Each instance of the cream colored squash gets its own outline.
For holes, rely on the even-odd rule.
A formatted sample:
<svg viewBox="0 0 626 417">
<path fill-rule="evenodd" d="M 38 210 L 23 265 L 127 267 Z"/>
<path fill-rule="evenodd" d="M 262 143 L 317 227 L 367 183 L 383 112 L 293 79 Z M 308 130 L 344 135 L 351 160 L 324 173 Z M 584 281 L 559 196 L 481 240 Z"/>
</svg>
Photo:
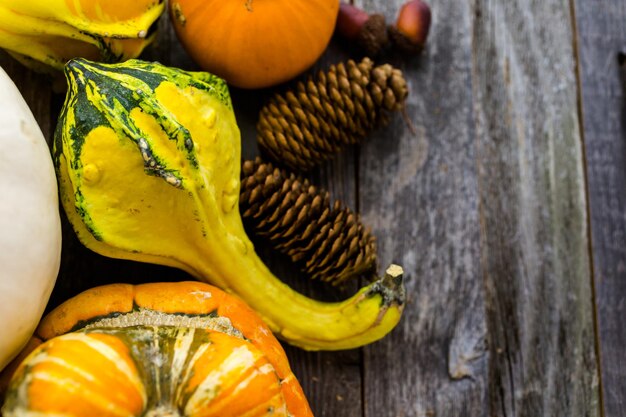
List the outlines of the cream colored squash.
<svg viewBox="0 0 626 417">
<path fill-rule="evenodd" d="M 31 112 L 19 91 L 5 72 L 0 67 L 0 330 L 0 370 L 4 367 L 29 339 L 40 319 L 58 274 L 61 248 L 61 228 L 58 208 L 57 185 L 50 152 L 43 135 Z"/>
</svg>

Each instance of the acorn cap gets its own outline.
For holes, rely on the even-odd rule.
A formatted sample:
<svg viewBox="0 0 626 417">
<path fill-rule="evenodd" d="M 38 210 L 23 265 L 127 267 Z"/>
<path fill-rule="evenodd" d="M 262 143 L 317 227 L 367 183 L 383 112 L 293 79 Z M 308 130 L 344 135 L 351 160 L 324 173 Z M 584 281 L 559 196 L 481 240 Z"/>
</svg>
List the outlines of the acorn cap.
<svg viewBox="0 0 626 417">
<path fill-rule="evenodd" d="M 431 20 L 431 10 L 427 3 L 421 0 L 409 0 L 401 6 L 395 25 L 389 27 L 389 37 L 394 47 L 401 52 L 411 55 L 421 52 L 425 46 L 429 31 Z"/>
</svg>

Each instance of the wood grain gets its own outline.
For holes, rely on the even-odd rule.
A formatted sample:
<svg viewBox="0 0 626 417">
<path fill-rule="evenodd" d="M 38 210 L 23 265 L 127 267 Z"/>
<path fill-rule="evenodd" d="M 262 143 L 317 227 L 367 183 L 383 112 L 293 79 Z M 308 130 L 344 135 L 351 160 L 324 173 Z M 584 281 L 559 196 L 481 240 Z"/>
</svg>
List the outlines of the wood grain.
<svg viewBox="0 0 626 417">
<path fill-rule="evenodd" d="M 571 12 L 567 1 L 497 1 L 477 0 L 474 5 L 473 40 L 472 44 L 474 105 L 480 200 L 480 240 L 490 351 L 489 379 L 490 383 L 489 403 L 492 414 L 507 416 L 599 416 L 598 374 L 594 343 L 591 269 L 587 223 L 583 150 L 577 110 L 577 89 Z"/>
<path fill-rule="evenodd" d="M 361 416 L 363 411 L 362 384 L 362 348 L 339 352 L 306 352 L 286 345 L 287 354 L 309 400 L 315 415 L 319 417 L 346 417 Z M 354 148 L 349 148 L 307 175 L 312 181 L 328 190 L 332 199 L 340 200 L 348 207 L 358 211 L 358 204 L 356 199 L 357 187 L 357 179 L 355 173 L 356 156 Z M 333 288 L 318 282 L 312 282 L 300 273 L 292 270 L 289 274 L 282 273 L 278 275 L 299 291 L 314 298 L 332 301 L 343 299 L 354 293 L 359 286 L 359 282 L 351 282 L 341 289 Z M 331 64 L 343 61 L 348 58 L 343 50 L 333 43 L 314 67 L 299 79 L 306 78 L 307 74 L 326 69 Z M 275 265 L 273 270 L 281 271 L 280 263 L 284 272 L 286 259 L 278 260 L 275 252 L 266 253 L 264 258 L 269 265 Z M 251 122 L 256 123 L 259 109 L 257 109 Z M 278 89 L 284 89 L 294 84 L 296 80 Z M 258 153 L 256 142 L 253 149 Z"/>
<path fill-rule="evenodd" d="M 586 156 L 596 295 L 596 308 L 599 328 L 604 412 L 605 417 L 626 416 L 626 325 L 624 321 L 626 314 L 626 66 L 620 68 L 617 57 L 618 51 L 626 49 L 626 4 L 623 0 L 601 1 L 594 0 L 586 1 L 577 0 L 575 4 L 580 75 L 580 83 L 582 91 L 582 108 Z"/>
<path fill-rule="evenodd" d="M 340 352 L 307 352 L 286 346 L 292 365 L 317 417 L 475 417 L 600 416 L 600 371 L 595 349 L 593 286 L 595 282 L 605 417 L 623 417 L 626 406 L 626 327 L 623 323 L 626 307 L 626 68 L 620 73 L 614 53 L 626 46 L 626 7 L 622 0 L 474 0 L 470 2 L 432 0 L 432 27 L 426 50 L 414 59 L 387 54 L 386 59 L 404 71 L 411 90 L 406 111 L 416 130 L 414 135 L 399 115 L 360 146 L 351 148 L 311 174 L 313 180 L 360 213 L 378 238 L 380 270 L 393 261 L 405 268 L 409 298 L 401 324 L 385 339 L 363 349 Z M 191 279 L 186 273 L 170 268 L 105 258 L 82 247 L 65 219 L 61 272 L 48 308 L 91 286 L 116 281 L 137 282 Z M 49 141 L 64 95 L 52 92 L 50 78 L 31 73 L 1 52 L 0 64 L 16 82 Z M 298 290 L 320 299 L 336 300 L 355 290 L 357 282 L 340 292 L 303 278 L 288 261 L 255 239 L 260 255 L 276 274 Z M 244 159 L 259 154 L 253 135 L 259 109 L 275 89 L 252 91 L 232 89 L 233 101 L 242 135 Z M 166 17 L 160 23 L 159 39 L 142 57 L 189 70 L 199 69 L 180 47 Z M 403 0 L 361 0 L 353 2 L 371 12 L 382 12 L 392 23 Z M 348 51 L 334 43 L 315 68 L 346 59 Z M 575 77 L 578 63 L 580 86 Z"/>
<path fill-rule="evenodd" d="M 360 349 L 338 352 L 310 352 L 284 345 L 294 372 L 298 378 L 316 416 L 321 417 L 343 417 L 360 416 L 362 412 L 362 353 Z M 344 51 L 333 43 L 315 65 L 306 73 L 292 81 L 270 89 L 250 91 L 231 89 L 238 123 L 242 133 L 242 154 L 244 159 L 250 159 L 260 154 L 256 141 L 256 124 L 261 106 L 276 92 L 282 92 L 292 87 L 299 81 L 319 70 L 325 70 L 331 64 L 342 61 L 348 58 Z M 251 235 L 260 256 L 275 274 L 297 290 L 313 298 L 330 301 L 335 301 L 346 298 L 356 291 L 359 286 L 358 282 L 349 283 L 342 289 L 333 288 L 319 282 L 312 282 L 295 268 L 288 259 L 270 248 L 268 243 Z M 306 175 L 312 182 L 328 190 L 332 199 L 340 200 L 348 207 L 357 210 L 356 192 L 357 186 L 355 172 L 355 148 L 351 148 Z"/>
<path fill-rule="evenodd" d="M 372 225 L 379 240 L 380 265 L 396 262 L 405 268 L 409 298 L 402 321 L 396 329 L 382 341 L 364 348 L 364 384 L 365 416 L 414 417 L 490 416 L 487 404 L 489 385 L 484 296 L 480 267 L 478 208 L 478 186 L 472 109 L 471 66 L 471 12 L 468 2 L 444 1 L 432 3 L 432 25 L 426 50 L 418 57 L 411 59 L 397 57 L 394 62 L 403 70 L 409 82 L 410 92 L 407 103 L 407 113 L 417 132 L 414 136 L 401 117 L 396 117 L 392 125 L 379 131 L 362 146 L 359 162 L 359 203 L 365 221 Z M 394 21 L 402 0 L 386 1 L 361 1 L 367 11 L 384 11 L 389 23 Z"/>
<path fill-rule="evenodd" d="M 48 77 L 27 70 L 4 51 L 0 50 L 0 65 L 13 81 L 20 91 L 39 125 L 47 141 L 50 145 L 50 137 L 51 127 L 54 123 L 50 108 L 51 89 Z"/>
</svg>

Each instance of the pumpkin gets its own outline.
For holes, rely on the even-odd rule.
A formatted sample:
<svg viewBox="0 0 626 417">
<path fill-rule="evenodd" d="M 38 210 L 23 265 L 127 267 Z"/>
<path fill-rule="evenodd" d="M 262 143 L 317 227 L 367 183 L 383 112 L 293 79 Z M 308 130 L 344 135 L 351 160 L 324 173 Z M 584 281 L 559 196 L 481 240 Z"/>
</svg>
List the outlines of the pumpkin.
<svg viewBox="0 0 626 417">
<path fill-rule="evenodd" d="M 192 58 L 204 69 L 226 79 L 230 83 L 241 88 L 258 88 L 271 86 L 288 80 L 305 71 L 321 56 L 328 44 L 334 30 L 339 8 L 339 0 L 273 0 L 171 0 L 170 4 L 170 16 L 178 38 Z"/>
<path fill-rule="evenodd" d="M 241 301 L 208 284 L 195 282 L 137 284 L 114 284 L 90 289 L 60 305 L 42 320 L 35 336 L 42 341 L 18 367 L 11 380 L 3 409 L 4 417 L 31 415 L 77 417 L 140 416 L 234 417 L 247 416 L 284 416 L 303 417 L 312 416 L 311 410 L 281 346 L 258 316 Z"/>
<path fill-rule="evenodd" d="M 49 148 L 39 127 L 22 96 L 7 74 L 0 68 L 0 152 L 0 263 L 2 270 L 0 274 L 0 326 L 2 333 L 0 340 L 0 370 L 16 354 L 28 340 L 40 319 L 56 279 L 60 265 L 61 233 L 56 180 Z"/>
<path fill-rule="evenodd" d="M 110 62 L 115 62 L 137 57 L 148 44 L 155 38 L 156 28 L 154 24 L 165 8 L 165 2 L 161 0 L 77 0 L 73 1 L 59 0 L 3 0 L 0 5 L 0 46 L 25 65 L 41 71 L 62 70 L 65 63 L 73 57 L 82 57 Z"/>
<path fill-rule="evenodd" d="M 80 240 L 89 248 L 106 256 L 156 263 L 177 267 L 240 297 L 262 316 L 274 332 L 288 342 L 306 349 L 347 349 L 373 342 L 391 331 L 400 319 L 405 299 L 401 267 L 393 266 L 386 277 L 370 284 L 344 302 L 324 303 L 310 299 L 296 292 L 273 275 L 258 257 L 243 227 L 238 207 L 241 160 L 240 137 L 225 81 L 207 73 L 194 73 L 136 60 L 114 65 L 101 64 L 79 59 L 70 62 L 66 69 L 69 87 L 55 135 L 55 159 L 63 206 Z"/>
</svg>

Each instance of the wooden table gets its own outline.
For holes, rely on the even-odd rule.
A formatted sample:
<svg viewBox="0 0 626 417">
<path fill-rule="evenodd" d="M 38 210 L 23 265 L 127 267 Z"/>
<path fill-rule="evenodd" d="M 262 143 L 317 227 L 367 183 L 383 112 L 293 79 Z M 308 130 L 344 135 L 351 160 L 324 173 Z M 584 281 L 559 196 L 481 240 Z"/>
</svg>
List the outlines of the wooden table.
<svg viewBox="0 0 626 417">
<path fill-rule="evenodd" d="M 626 68 L 619 68 L 618 50 L 626 47 L 626 3 L 622 0 L 471 0 L 431 0 L 433 19 L 427 50 L 412 60 L 391 59 L 407 76 L 411 89 L 407 110 L 417 134 L 412 134 L 401 117 L 312 174 L 312 179 L 361 214 L 378 239 L 380 265 L 397 262 L 406 270 L 409 299 L 401 324 L 385 340 L 356 351 L 309 353 L 287 347 L 291 361 L 317 416 L 445 417 L 468 416 L 626 416 Z M 64 219 L 64 245 L 62 267 L 50 307 L 90 286 L 115 281 L 144 281 L 189 279 L 184 273 L 167 268 L 103 258 L 82 247 Z M 19 85 L 47 136 L 51 135 L 64 96 L 51 91 L 49 79 L 25 70 L 3 54 L 0 62 Z M 241 127 L 245 158 L 256 156 L 254 125 L 259 109 L 272 91 L 249 92 L 233 90 L 233 99 Z M 166 19 L 162 19 L 160 38 L 144 57 L 188 69 L 196 68 L 177 43 Z M 266 250 L 260 254 L 277 274 L 307 294 L 333 299 L 344 295 L 300 277 L 286 261 Z M 358 3 L 367 10 L 383 12 L 392 22 L 401 0 L 367 0 Z M 334 43 L 317 67 L 348 58 L 348 52 Z"/>
</svg>

